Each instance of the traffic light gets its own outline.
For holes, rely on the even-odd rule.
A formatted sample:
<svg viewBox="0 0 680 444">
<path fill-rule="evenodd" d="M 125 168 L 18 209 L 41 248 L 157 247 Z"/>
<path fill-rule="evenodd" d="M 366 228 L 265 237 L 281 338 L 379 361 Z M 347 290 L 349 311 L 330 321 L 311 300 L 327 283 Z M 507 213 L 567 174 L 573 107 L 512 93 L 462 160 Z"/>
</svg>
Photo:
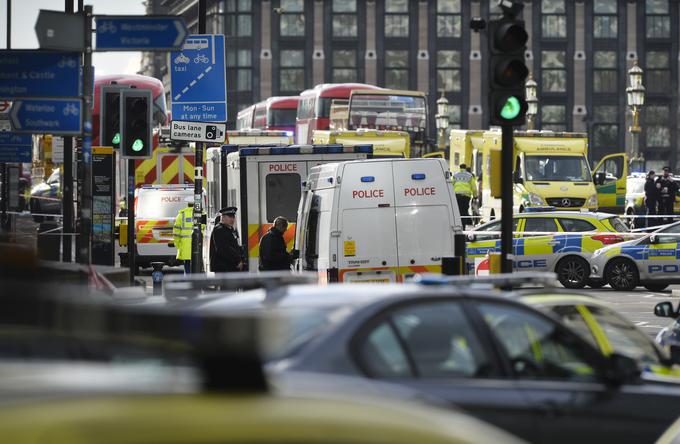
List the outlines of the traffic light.
<svg viewBox="0 0 680 444">
<path fill-rule="evenodd" d="M 100 121 L 99 142 L 100 146 L 113 146 L 114 149 L 118 149 L 120 142 L 121 121 L 120 96 L 121 90 L 129 88 L 128 86 L 112 84 L 101 86 L 100 97 Z"/>
<path fill-rule="evenodd" d="M 124 158 L 149 158 L 152 154 L 152 94 L 150 90 L 138 89 L 129 89 L 121 91 L 120 113 L 122 117 L 120 140 L 121 153 Z"/>
<path fill-rule="evenodd" d="M 524 21 L 507 12 L 501 19 L 490 20 L 488 28 L 489 69 L 489 109 L 491 125 L 524 125 L 527 108 L 525 97 L 525 81 L 528 75 L 528 69 L 525 63 L 525 52 L 528 36 L 524 27 Z"/>
</svg>

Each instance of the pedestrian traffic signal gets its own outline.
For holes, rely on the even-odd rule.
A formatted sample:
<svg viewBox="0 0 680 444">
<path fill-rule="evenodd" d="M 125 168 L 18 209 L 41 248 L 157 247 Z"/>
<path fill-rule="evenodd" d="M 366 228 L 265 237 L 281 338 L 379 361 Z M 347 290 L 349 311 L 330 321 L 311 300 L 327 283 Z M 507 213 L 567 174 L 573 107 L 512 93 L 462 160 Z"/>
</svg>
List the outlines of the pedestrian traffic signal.
<svg viewBox="0 0 680 444">
<path fill-rule="evenodd" d="M 130 89 L 122 91 L 121 95 L 120 112 L 122 116 L 122 123 L 120 136 L 121 152 L 123 157 L 128 158 L 149 158 L 152 154 L 152 94 L 150 90 L 140 89 Z"/>
<path fill-rule="evenodd" d="M 102 85 L 100 92 L 100 120 L 99 143 L 102 146 L 113 146 L 114 149 L 118 149 L 120 142 L 121 121 L 120 96 L 121 90 L 129 88 L 128 86 L 112 84 L 110 85 Z"/>
<path fill-rule="evenodd" d="M 527 109 L 525 97 L 525 81 L 528 75 L 528 69 L 525 64 L 524 54 L 528 37 L 524 26 L 524 22 L 506 13 L 502 18 L 490 21 L 488 29 L 489 69 L 489 109 L 491 125 L 521 125 L 525 123 L 525 116 Z"/>
</svg>

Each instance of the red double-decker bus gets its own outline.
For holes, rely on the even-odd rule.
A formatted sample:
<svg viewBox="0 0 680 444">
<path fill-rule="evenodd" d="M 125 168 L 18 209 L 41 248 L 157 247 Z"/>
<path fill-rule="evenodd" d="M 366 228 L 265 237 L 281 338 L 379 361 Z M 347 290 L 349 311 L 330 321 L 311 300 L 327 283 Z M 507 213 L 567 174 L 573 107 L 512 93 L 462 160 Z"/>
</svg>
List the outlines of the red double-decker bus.
<svg viewBox="0 0 680 444">
<path fill-rule="evenodd" d="M 294 132 L 299 98 L 298 96 L 275 96 L 255 104 L 239 112 L 237 118 L 237 130 L 252 129 L 275 130 Z"/>
<path fill-rule="evenodd" d="M 372 85 L 356 83 L 344 83 L 342 84 L 320 84 L 311 89 L 303 91 L 300 95 L 300 99 L 298 104 L 295 131 L 295 137 L 296 143 L 303 144 L 311 144 L 314 130 L 322 130 L 329 129 L 330 119 L 330 111 L 333 100 L 348 100 L 353 90 L 371 90 L 369 89 L 381 90 L 382 88 Z"/>
</svg>

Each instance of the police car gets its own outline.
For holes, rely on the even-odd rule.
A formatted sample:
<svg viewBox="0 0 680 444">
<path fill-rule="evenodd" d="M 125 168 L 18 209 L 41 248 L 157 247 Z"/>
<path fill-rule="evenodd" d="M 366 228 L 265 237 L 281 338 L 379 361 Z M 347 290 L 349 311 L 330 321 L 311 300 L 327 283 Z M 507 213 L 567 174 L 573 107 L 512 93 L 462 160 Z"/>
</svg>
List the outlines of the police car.
<svg viewBox="0 0 680 444">
<path fill-rule="evenodd" d="M 524 212 L 515 215 L 513 219 L 513 231 L 525 234 L 516 234 L 513 241 L 514 269 L 528 271 L 555 271 L 561 284 L 568 288 L 583 288 L 586 284 L 599 288 L 601 282 L 589 282 L 589 258 L 594 251 L 607 245 L 625 241 L 624 233 L 630 232 L 624 222 L 616 216 L 605 213 L 562 211 L 550 211 L 552 207 L 529 208 Z M 476 228 L 473 233 L 469 234 L 466 249 L 466 260 L 469 273 L 474 273 L 475 263 L 491 252 L 500 252 L 500 220 L 496 220 Z"/>
<path fill-rule="evenodd" d="M 651 291 L 661 291 L 671 284 L 680 282 L 680 221 L 663 227 L 652 233 L 641 238 L 614 245 L 610 245 L 594 252 L 591 261 L 591 280 L 609 283 L 614 290 L 631 290 L 640 285 Z"/>
</svg>

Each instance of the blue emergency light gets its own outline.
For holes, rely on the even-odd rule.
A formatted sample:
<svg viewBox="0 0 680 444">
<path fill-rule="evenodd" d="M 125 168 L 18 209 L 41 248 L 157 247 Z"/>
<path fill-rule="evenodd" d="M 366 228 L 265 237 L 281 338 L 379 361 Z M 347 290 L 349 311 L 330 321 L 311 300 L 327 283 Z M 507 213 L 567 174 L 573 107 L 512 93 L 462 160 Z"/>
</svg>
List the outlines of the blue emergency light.
<svg viewBox="0 0 680 444">
<path fill-rule="evenodd" d="M 528 207 L 524 209 L 524 212 L 529 213 L 547 212 L 556 210 L 556 207 L 552 206 L 536 206 L 534 207 Z"/>
<path fill-rule="evenodd" d="M 412 180 L 424 180 L 426 177 L 426 175 L 422 173 L 414 173 L 416 174 L 412 174 L 411 177 Z"/>
<path fill-rule="evenodd" d="M 370 182 L 374 182 L 375 181 L 375 177 L 373 176 L 364 176 L 362 177 L 361 178 L 361 182 L 366 183 Z"/>
</svg>

